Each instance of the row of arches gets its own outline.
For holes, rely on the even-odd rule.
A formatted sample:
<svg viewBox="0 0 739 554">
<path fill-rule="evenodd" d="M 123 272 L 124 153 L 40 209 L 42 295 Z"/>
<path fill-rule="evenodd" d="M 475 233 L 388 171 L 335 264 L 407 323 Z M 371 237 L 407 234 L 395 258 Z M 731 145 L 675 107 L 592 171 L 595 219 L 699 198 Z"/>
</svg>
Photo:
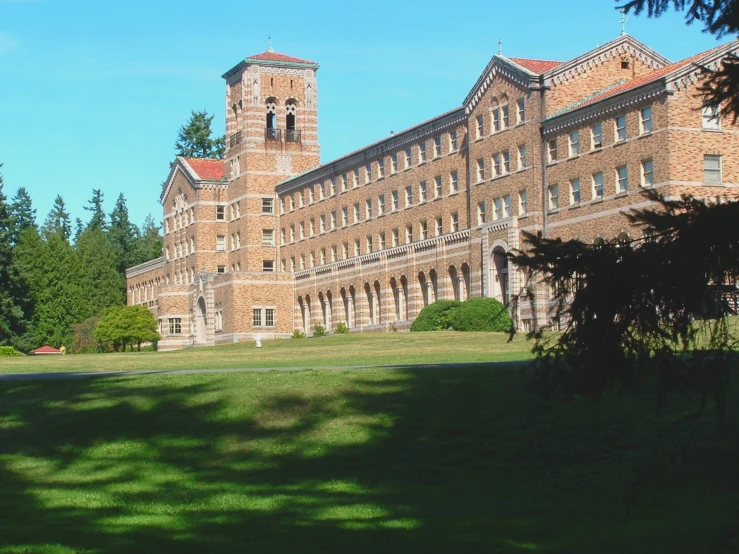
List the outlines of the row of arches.
<svg viewBox="0 0 739 554">
<path fill-rule="evenodd" d="M 277 129 L 277 115 L 279 100 L 273 97 L 268 97 L 265 104 L 266 110 L 266 128 L 269 130 L 273 130 Z M 292 131 L 296 130 L 297 110 L 298 103 L 296 99 L 290 98 L 285 103 L 285 127 L 288 131 Z"/>
<path fill-rule="evenodd" d="M 131 304 L 140 304 L 150 302 L 157 299 L 157 288 L 162 284 L 164 284 L 163 278 L 159 277 L 154 278 L 129 287 L 129 292 L 131 299 Z"/>
</svg>

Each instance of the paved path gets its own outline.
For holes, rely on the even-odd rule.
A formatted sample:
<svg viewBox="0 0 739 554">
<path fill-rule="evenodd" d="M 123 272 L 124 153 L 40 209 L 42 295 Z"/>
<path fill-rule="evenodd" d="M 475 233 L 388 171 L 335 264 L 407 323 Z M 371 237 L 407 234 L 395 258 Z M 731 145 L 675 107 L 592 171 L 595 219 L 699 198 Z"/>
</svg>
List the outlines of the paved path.
<svg viewBox="0 0 739 554">
<path fill-rule="evenodd" d="M 258 373 L 274 371 L 295 371 L 318 370 L 343 371 L 348 370 L 363 370 L 376 368 L 393 369 L 412 369 L 417 370 L 455 367 L 461 369 L 487 368 L 504 369 L 513 369 L 522 367 L 529 363 L 528 361 L 515 361 L 513 362 L 497 362 L 426 364 L 348 366 L 289 367 L 247 368 L 201 369 L 165 370 L 143 370 L 121 371 L 36 373 L 10 373 L 0 374 L 0 382 L 11 381 L 55 380 L 93 378 L 122 377 L 150 375 L 181 375 L 204 374 L 233 373 Z"/>
</svg>

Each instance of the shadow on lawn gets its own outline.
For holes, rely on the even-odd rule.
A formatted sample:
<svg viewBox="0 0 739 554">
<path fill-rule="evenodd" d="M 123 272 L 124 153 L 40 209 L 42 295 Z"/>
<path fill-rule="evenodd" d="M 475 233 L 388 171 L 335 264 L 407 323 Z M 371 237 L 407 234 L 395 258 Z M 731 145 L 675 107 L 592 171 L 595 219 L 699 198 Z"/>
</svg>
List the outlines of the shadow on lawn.
<svg viewBox="0 0 739 554">
<path fill-rule="evenodd" d="M 170 376 L 0 385 L 0 552 L 395 552 L 621 552 L 658 536 L 679 532 L 675 544 L 688 544 L 696 529 L 703 532 L 695 544 L 734 545 L 733 520 L 715 523 L 715 514 L 698 505 L 702 518 L 691 531 L 679 528 L 693 511 L 678 512 L 668 529 L 642 498 L 678 504 L 682 493 L 669 490 L 687 476 L 708 487 L 737 481 L 728 464 L 737 451 L 726 448 L 726 463 L 700 466 L 692 456 L 662 465 L 659 448 L 669 457 L 686 451 L 675 445 L 669 426 L 650 425 L 650 400 L 626 400 L 612 405 L 548 406 L 524 390 L 526 379 L 513 372 L 437 369 L 421 371 L 274 374 L 268 375 Z M 710 422 L 691 422 L 691 432 L 703 435 Z M 693 500 L 700 503 L 705 495 L 694 491 Z M 735 495 L 722 499 L 728 506 L 737 500 Z"/>
</svg>

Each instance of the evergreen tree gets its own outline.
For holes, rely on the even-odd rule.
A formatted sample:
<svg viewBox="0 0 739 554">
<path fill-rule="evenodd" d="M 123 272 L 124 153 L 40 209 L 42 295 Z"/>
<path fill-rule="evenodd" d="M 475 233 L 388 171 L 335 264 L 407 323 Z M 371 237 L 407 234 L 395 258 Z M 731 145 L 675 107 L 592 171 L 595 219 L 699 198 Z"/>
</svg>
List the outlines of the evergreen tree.
<svg viewBox="0 0 739 554">
<path fill-rule="evenodd" d="M 99 189 L 93 189 L 93 196 L 88 202 L 88 206 L 83 207 L 85 210 L 91 212 L 91 218 L 87 225 L 86 229 L 104 229 L 106 224 L 105 218 L 105 214 L 103 210 L 103 192 Z"/>
<path fill-rule="evenodd" d="M 185 157 L 208 158 L 215 158 L 222 159 L 225 152 L 225 137 L 221 137 L 214 139 L 211 137 L 212 133 L 211 124 L 214 116 L 209 116 L 206 110 L 201 111 L 192 111 L 191 116 L 187 123 L 179 129 L 177 141 L 175 145 L 176 155 Z"/>
<path fill-rule="evenodd" d="M 78 280 L 79 285 L 83 292 L 82 302 L 83 306 L 83 315 L 75 323 L 80 322 L 91 316 L 99 314 L 106 308 L 124 304 L 125 277 L 117 270 L 118 260 L 115 252 L 101 227 L 90 227 L 81 233 L 76 244 L 76 251 L 78 255 L 80 268 Z"/>
<path fill-rule="evenodd" d="M 36 211 L 33 207 L 31 198 L 24 186 L 17 190 L 15 196 L 11 199 L 10 210 L 11 214 L 14 220 L 13 243 L 14 245 L 18 243 L 20 233 L 30 227 L 36 227 Z"/>
<path fill-rule="evenodd" d="M 124 275 L 127 268 L 137 264 L 137 249 L 139 245 L 139 231 L 135 224 L 130 223 L 125 197 L 121 192 L 118 198 L 114 208 L 109 216 L 110 220 L 107 231 L 107 237 L 117 256 L 119 261 L 117 267 L 120 273 Z"/>
<path fill-rule="evenodd" d="M 59 234 L 64 240 L 68 242 L 71 236 L 72 228 L 69 214 L 66 210 L 65 202 L 61 196 L 57 194 L 53 206 L 46 219 L 43 226 L 43 232 L 44 236 L 48 236 L 52 234 Z"/>
<path fill-rule="evenodd" d="M 134 265 L 158 258 L 162 255 L 162 250 L 163 246 L 162 237 L 160 232 L 161 226 L 157 224 L 151 215 L 148 215 L 145 220 L 139 238 Z"/>
<path fill-rule="evenodd" d="M 78 241 L 80 234 L 84 231 L 85 227 L 85 226 L 81 218 L 77 217 L 75 221 L 75 228 L 74 243 L 76 244 Z"/>
</svg>

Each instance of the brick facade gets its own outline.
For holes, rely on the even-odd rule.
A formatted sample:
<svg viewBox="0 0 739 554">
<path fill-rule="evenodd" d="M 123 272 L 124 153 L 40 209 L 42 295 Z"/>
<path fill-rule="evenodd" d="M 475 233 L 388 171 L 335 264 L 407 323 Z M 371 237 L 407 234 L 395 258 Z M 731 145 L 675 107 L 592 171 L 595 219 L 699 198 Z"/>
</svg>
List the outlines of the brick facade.
<svg viewBox="0 0 739 554">
<path fill-rule="evenodd" d="M 527 302 L 511 303 L 513 296 L 525 297 L 525 287 L 536 287 L 538 299 L 549 293 L 540 285 L 525 282 L 523 274 L 507 264 L 506 253 L 522 246 L 522 231 L 541 231 L 547 235 L 591 241 L 623 235 L 634 237 L 623 212 L 649 204 L 640 193 L 643 188 L 658 188 L 672 196 L 689 193 L 705 197 L 735 197 L 739 180 L 739 127 L 705 120 L 696 90 L 701 78 L 694 61 L 709 67 L 737 48 L 733 42 L 674 65 L 631 37 L 623 36 L 567 63 L 494 56 L 460 107 L 324 165 L 318 165 L 316 64 L 270 52 L 248 58 L 225 74 L 227 149 L 224 161 L 176 159 L 161 200 L 165 218 L 164 257 L 128 270 L 129 303 L 147 304 L 161 321 L 164 349 L 290 335 L 295 328 L 311 334 L 319 322 L 331 331 L 341 321 L 356 331 L 406 329 L 424 306 L 440 298 L 494 297 L 509 304 L 515 321 L 523 329 L 551 318 L 547 305 L 540 302 L 534 314 Z"/>
</svg>

